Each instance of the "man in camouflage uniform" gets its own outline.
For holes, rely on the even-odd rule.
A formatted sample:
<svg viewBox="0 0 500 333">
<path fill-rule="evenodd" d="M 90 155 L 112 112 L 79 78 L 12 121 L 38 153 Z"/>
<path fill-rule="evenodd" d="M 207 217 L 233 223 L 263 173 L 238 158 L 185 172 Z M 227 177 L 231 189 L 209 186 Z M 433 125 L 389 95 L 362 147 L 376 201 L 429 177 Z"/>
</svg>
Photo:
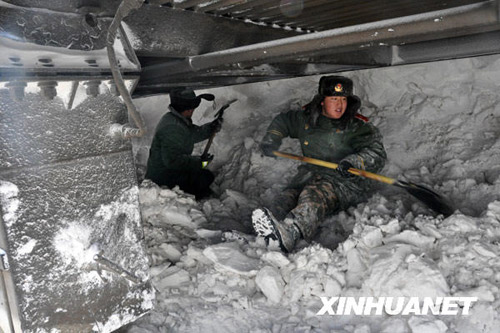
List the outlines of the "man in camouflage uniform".
<svg viewBox="0 0 500 333">
<path fill-rule="evenodd" d="M 359 98 L 353 94 L 353 81 L 343 76 L 325 76 L 320 79 L 319 92 L 303 110 L 284 112 L 273 119 L 260 145 L 262 152 L 267 156 L 274 157 L 273 151 L 278 150 L 284 137 L 296 138 L 300 140 L 302 152 L 305 156 L 337 163 L 339 167 L 334 170 L 309 164 L 300 166 L 291 183 L 279 197 L 275 199 L 270 209 L 256 209 L 252 214 L 253 226 L 258 235 L 277 239 L 283 251 L 290 252 L 301 237 L 310 241 L 324 217 L 337 211 L 345 209 L 366 199 L 371 184 L 369 180 L 355 176 L 347 171 L 351 167 L 376 173 L 384 167 L 386 155 L 379 130 L 364 117 L 357 113 L 361 103 Z"/>
<path fill-rule="evenodd" d="M 162 117 L 156 128 L 150 150 L 145 178 L 151 180 L 160 186 L 164 185 L 172 188 L 177 185 L 184 191 L 195 195 L 197 200 L 211 194 L 209 187 L 214 179 L 214 175 L 204 167 L 213 159 L 213 155 L 203 156 L 192 156 L 194 144 L 209 138 L 212 133 L 220 131 L 222 122 L 221 116 L 210 123 L 200 126 L 193 124 L 191 119 L 194 112 L 201 102 L 202 98 L 210 101 L 214 100 L 214 95 L 208 94 L 195 95 L 194 91 L 188 88 L 173 90 L 170 94 L 171 103 L 169 107 L 169 112 Z"/>
</svg>

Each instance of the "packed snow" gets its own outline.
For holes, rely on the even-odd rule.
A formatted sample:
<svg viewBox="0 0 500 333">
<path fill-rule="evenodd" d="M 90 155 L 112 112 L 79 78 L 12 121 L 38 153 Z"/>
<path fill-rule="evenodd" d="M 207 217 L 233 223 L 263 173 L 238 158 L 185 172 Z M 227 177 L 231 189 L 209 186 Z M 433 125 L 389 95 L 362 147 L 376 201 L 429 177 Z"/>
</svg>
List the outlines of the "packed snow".
<svg viewBox="0 0 500 333">
<path fill-rule="evenodd" d="M 212 89 L 220 106 L 227 100 L 239 98 L 226 112 L 222 131 L 217 135 L 210 151 L 216 155 L 210 167 L 216 174 L 213 197 L 198 202 L 178 189 L 160 188 L 146 179 L 140 187 L 140 201 L 153 283 L 157 291 L 154 311 L 122 330 L 130 333 L 157 332 L 402 332 L 426 333 L 437 332 L 498 332 L 500 321 L 500 112 L 499 100 L 500 56 L 483 57 L 344 73 L 354 80 L 357 94 L 363 102 L 361 112 L 381 129 L 389 159 L 381 174 L 425 185 L 447 196 L 458 210 L 446 218 L 433 212 L 402 190 L 381 184 L 369 201 L 325 219 L 312 243 L 301 242 L 292 254 L 283 254 L 274 243 L 269 244 L 253 235 L 250 217 L 253 209 L 267 205 L 293 175 L 299 162 L 261 156 L 257 146 L 271 119 L 280 112 L 298 108 L 307 103 L 315 93 L 319 76 Z M 478 297 L 467 315 L 316 315 L 322 306 L 322 297 L 390 297 Z M 151 130 L 150 137 L 136 141 L 134 149 L 140 166 L 145 164 L 149 142 L 155 124 L 166 110 L 168 95 L 136 100 Z M 195 113 L 195 123 L 201 124 L 213 119 L 215 109 L 205 101 Z M 294 140 L 285 140 L 281 150 L 300 154 L 300 146 Z M 201 153 L 205 143 L 201 143 L 196 149 Z"/>
</svg>

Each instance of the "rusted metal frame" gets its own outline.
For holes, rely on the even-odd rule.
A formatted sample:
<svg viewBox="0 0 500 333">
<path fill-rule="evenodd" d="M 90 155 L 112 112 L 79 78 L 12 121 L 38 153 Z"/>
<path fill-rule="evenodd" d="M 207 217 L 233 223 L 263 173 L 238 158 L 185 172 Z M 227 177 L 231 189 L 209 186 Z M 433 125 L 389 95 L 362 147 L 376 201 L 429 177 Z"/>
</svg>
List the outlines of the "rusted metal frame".
<svg viewBox="0 0 500 333">
<path fill-rule="evenodd" d="M 8 325 L 10 332 L 20 333 L 22 332 L 21 317 L 21 313 L 19 307 L 19 300 L 16 291 L 14 279 L 12 271 L 9 269 L 2 268 L 0 264 L 0 293 L 3 290 L 4 295 L 0 299 L 3 298 L 4 304 L 0 304 L 0 311 L 9 311 L 5 314 L 8 316 L 8 323 L 3 323 L 0 326 L 0 331 Z M 0 250 L 5 248 L 5 252 L 4 256 L 9 256 L 7 235 L 2 216 L 0 213 Z M 8 257 L 3 259 L 8 261 Z"/>
<path fill-rule="evenodd" d="M 204 6 L 198 5 L 195 10 L 198 12 L 205 12 L 203 13 L 212 12 L 217 13 L 222 9 L 226 9 L 230 7 L 244 2 L 244 0 L 220 0 L 220 1 Z"/>
<path fill-rule="evenodd" d="M 179 3 L 173 3 L 173 8 L 178 9 L 186 9 L 198 6 L 201 4 L 209 2 L 206 0 L 189 0 Z"/>
<path fill-rule="evenodd" d="M 328 14 L 321 15 L 312 20 L 308 20 L 307 23 L 312 27 L 318 28 L 322 25 L 325 30 L 328 26 L 329 29 L 351 25 L 355 22 L 358 24 L 361 23 L 365 23 L 373 21 L 378 21 L 389 18 L 381 13 L 385 11 L 398 12 L 398 17 L 418 14 L 440 10 L 444 10 L 448 8 L 438 8 L 441 6 L 434 6 L 430 3 L 428 7 L 425 7 L 425 11 L 416 13 L 412 9 L 417 8 L 414 3 L 410 1 L 404 2 L 396 2 L 384 1 L 383 4 L 385 7 L 380 6 L 365 8 L 362 11 L 354 12 L 350 15 L 343 15 L 334 20 Z M 459 3 L 453 7 L 458 7 L 462 5 L 470 4 L 471 1 L 463 0 L 458 0 Z M 325 24 L 330 22 L 334 22 L 334 24 Z M 364 18 L 366 20 L 360 20 Z"/>
<path fill-rule="evenodd" d="M 284 17 L 283 10 L 289 7 L 293 7 L 294 3 L 290 2 L 282 5 L 279 2 L 277 6 L 275 6 L 264 8 L 261 10 L 256 9 L 256 10 L 251 12 L 252 15 L 263 17 L 270 19 L 277 17 Z M 304 1 L 304 7 L 302 13 L 304 13 L 307 11 L 320 6 L 328 7 L 332 7 L 332 0 L 311 0 L 309 1 Z M 336 2 L 340 7 L 343 0 Z"/>
<path fill-rule="evenodd" d="M 141 280 L 135 275 L 116 263 L 104 257 L 100 254 L 96 254 L 93 259 L 94 259 L 94 261 L 101 265 L 107 270 L 116 274 L 136 284 L 141 283 Z"/>
<path fill-rule="evenodd" d="M 358 1 L 354 6 L 352 1 L 343 0 L 333 3 L 331 1 L 325 2 L 322 0 L 313 0 L 315 1 L 312 6 L 304 7 L 303 13 L 295 17 L 288 17 L 282 14 L 280 9 L 278 8 L 279 12 L 269 13 L 256 13 L 262 17 L 266 17 L 266 19 L 274 19 L 277 24 L 294 22 L 294 19 L 307 21 L 315 15 L 324 15 L 327 11 L 329 16 L 333 12 L 335 17 L 342 17 L 354 11 L 358 12 L 362 9 L 370 8 L 368 12 L 370 12 L 374 9 L 380 10 L 381 6 L 392 5 L 406 0 L 400 0 L 392 1 L 384 0 L 380 1 L 366 0 Z"/>
<path fill-rule="evenodd" d="M 336 52 L 345 52 L 358 49 L 370 43 L 391 42 L 397 43 L 422 41 L 432 39 L 437 36 L 444 39 L 447 35 L 456 36 L 459 28 L 463 31 L 488 25 L 499 24 L 498 1 L 490 1 L 482 3 L 404 17 L 337 29 L 294 37 L 216 52 L 187 58 L 185 61 L 172 64 L 164 64 L 145 67 L 141 80 L 154 80 L 166 73 L 170 75 L 191 72 L 200 72 L 240 63 L 269 63 L 278 59 L 282 61 L 299 57 L 315 52 L 327 50 L 336 50 Z M 435 20 L 444 16 L 446 20 Z"/>
<path fill-rule="evenodd" d="M 302 15 L 296 17 L 297 21 L 290 21 L 290 19 L 281 15 L 269 16 L 262 12 L 262 17 L 266 16 L 269 20 L 275 17 L 282 17 L 276 21 L 276 23 L 287 22 L 290 24 L 300 25 L 304 21 L 311 22 L 310 18 L 316 15 L 321 16 L 326 16 L 341 19 L 353 16 L 360 17 L 373 14 L 381 13 L 385 11 L 394 12 L 401 8 L 425 8 L 425 12 L 444 9 L 452 7 L 456 7 L 482 1 L 480 0 L 462 0 L 454 1 L 451 6 L 449 3 L 441 1 L 438 3 L 428 0 L 417 3 L 411 0 L 403 0 L 389 1 L 391 0 L 377 1 L 370 0 L 368 1 L 358 1 L 355 5 L 350 1 L 338 2 L 333 5 L 331 2 L 327 5 L 319 3 L 317 5 L 305 7 Z M 414 14 L 419 14 L 416 12 L 396 16 L 404 16 Z M 340 24 L 335 27 L 345 26 L 348 24 Z M 376 21 L 372 19 L 369 21 Z"/>
<path fill-rule="evenodd" d="M 394 2 L 394 4 L 384 1 L 378 6 L 371 6 L 367 8 L 365 7 L 361 10 L 354 13 L 339 16 L 333 19 L 329 12 L 320 15 L 316 15 L 297 23 L 298 24 L 305 24 L 316 29 L 327 29 L 323 24 L 334 22 L 334 24 L 327 25 L 332 29 L 345 26 L 354 25 L 351 23 L 360 24 L 367 23 L 395 17 L 413 15 L 423 13 L 412 11 L 416 6 L 410 2 Z M 388 17 L 383 13 L 387 11 L 399 14 L 392 17 Z M 426 7 L 426 12 L 434 11 L 434 9 L 427 10 Z"/>
<path fill-rule="evenodd" d="M 170 89 L 177 87 L 189 86 L 195 89 L 202 89 L 233 85 L 240 85 L 244 83 L 250 83 L 320 74 L 373 68 L 389 65 L 391 61 L 382 63 L 378 61 L 370 61 L 370 56 L 371 52 L 365 51 L 356 52 L 354 56 L 351 54 L 345 54 L 340 56 L 319 58 L 319 62 L 314 58 L 314 66 L 310 66 L 312 59 L 305 59 L 293 60 L 285 62 L 267 64 L 263 67 L 259 66 L 253 67 L 246 69 L 216 70 L 205 73 L 201 72 L 193 73 L 187 73 L 180 75 L 165 76 L 155 83 L 149 84 L 140 84 L 134 91 L 134 98 L 138 98 L 152 95 L 168 93 Z M 361 53 L 369 57 L 356 61 L 352 60 Z M 387 59 L 392 59 L 392 53 L 387 55 Z M 349 59 L 344 63 L 342 60 Z"/>
<path fill-rule="evenodd" d="M 417 7 L 414 1 L 405 0 L 391 1 L 383 0 L 385 1 L 367 1 L 366 4 L 357 6 L 347 5 L 342 8 L 337 8 L 330 10 L 325 10 L 325 8 L 317 8 L 302 15 L 296 18 L 296 20 L 288 20 L 285 18 L 281 18 L 281 20 L 286 21 L 290 24 L 300 25 L 303 24 L 314 26 L 317 21 L 329 21 L 336 22 L 336 25 L 330 28 L 352 25 L 353 24 L 346 24 L 346 21 L 355 21 L 357 24 L 380 20 L 373 17 L 376 15 L 385 12 L 395 13 L 399 10 L 413 8 L 426 8 L 425 12 L 445 9 L 447 8 L 439 8 L 439 6 L 432 6 L 435 8 L 429 9 L 435 2 L 429 1 L 429 6 L 422 6 L 421 2 Z M 420 12 L 409 12 L 404 15 L 396 15 L 399 16 L 404 16 L 422 13 Z M 472 1 L 457 0 L 468 4 Z M 368 18 L 368 20 L 363 21 L 359 21 L 359 18 Z M 382 18 L 384 19 L 390 18 L 386 16 Z M 456 7 L 462 5 L 460 2 Z M 280 23 L 279 19 L 275 23 Z"/>
<path fill-rule="evenodd" d="M 164 58 L 178 58 L 183 59 L 188 56 L 208 53 L 240 46 L 289 37 L 300 34 L 300 32 L 272 28 L 266 26 L 246 23 L 240 20 L 194 12 L 163 7 L 143 6 L 142 8 L 126 18 L 126 23 L 137 39 L 144 41 L 134 50 L 146 67 L 149 61 L 143 62 L 145 57 L 151 59 L 155 58 L 163 62 L 170 60 Z"/>
<path fill-rule="evenodd" d="M 245 12 L 245 17 L 248 18 L 252 19 L 256 18 L 258 19 L 262 17 L 259 13 L 269 11 L 275 8 L 279 8 L 280 4 L 280 1 L 269 1 L 269 0 L 263 3 L 255 4 L 250 8 L 250 10 Z"/>
<path fill-rule="evenodd" d="M 365 13 L 370 14 L 375 11 L 380 12 L 387 9 L 387 7 L 393 8 L 401 4 L 402 0 L 392 1 L 382 0 L 384 1 L 374 1 L 368 0 L 357 2 L 355 6 L 351 2 L 345 2 L 345 4 L 333 5 L 323 5 L 321 4 L 304 10 L 302 14 L 296 17 L 292 18 L 281 16 L 276 21 L 276 23 L 280 23 L 281 21 L 296 25 L 307 24 L 314 18 L 320 16 L 327 16 L 333 19 L 339 19 L 349 15 L 354 12 L 357 14 Z"/>
<path fill-rule="evenodd" d="M 218 11 L 217 14 L 224 15 L 224 14 L 228 14 L 231 16 L 240 18 L 246 18 L 241 14 L 251 11 L 253 7 L 254 8 L 269 3 L 269 0 L 246 0 L 244 3 L 240 4 L 227 8 L 228 9 Z"/>
<path fill-rule="evenodd" d="M 398 46 L 395 50 L 396 56 L 393 65 L 410 64 L 431 61 L 461 58 L 475 56 L 482 56 L 494 54 L 500 54 L 500 30 L 500 26 L 498 30 L 469 35 L 450 38 L 443 40 L 436 40 L 425 42 Z"/>
</svg>

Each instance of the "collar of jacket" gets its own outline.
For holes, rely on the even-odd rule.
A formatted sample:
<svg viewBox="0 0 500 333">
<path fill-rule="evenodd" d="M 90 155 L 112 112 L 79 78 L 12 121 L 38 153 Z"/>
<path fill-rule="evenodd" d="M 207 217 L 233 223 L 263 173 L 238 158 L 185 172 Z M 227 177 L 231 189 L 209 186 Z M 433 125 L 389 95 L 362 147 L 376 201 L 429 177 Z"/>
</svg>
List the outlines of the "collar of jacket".
<svg viewBox="0 0 500 333">
<path fill-rule="evenodd" d="M 343 119 L 336 119 L 330 118 L 320 113 L 316 122 L 316 126 L 321 128 L 325 128 L 334 129 L 332 128 L 344 129 L 346 126 L 350 121 L 350 119 L 345 120 Z"/>
<path fill-rule="evenodd" d="M 192 125 L 192 120 L 185 117 L 180 113 L 177 111 L 171 106 L 169 106 L 169 109 L 171 113 L 175 116 L 179 118 L 183 121 L 188 125 Z"/>
</svg>

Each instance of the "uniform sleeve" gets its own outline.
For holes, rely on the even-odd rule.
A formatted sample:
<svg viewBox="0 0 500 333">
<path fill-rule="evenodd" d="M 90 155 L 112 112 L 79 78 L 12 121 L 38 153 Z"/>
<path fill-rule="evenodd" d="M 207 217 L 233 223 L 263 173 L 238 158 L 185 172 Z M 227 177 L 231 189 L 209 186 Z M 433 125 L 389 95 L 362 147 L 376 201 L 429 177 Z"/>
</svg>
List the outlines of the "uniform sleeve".
<svg viewBox="0 0 500 333">
<path fill-rule="evenodd" d="M 373 125 L 369 123 L 364 123 L 355 134 L 351 140 L 350 144 L 355 151 L 355 153 L 347 156 L 343 159 L 351 163 L 355 168 L 372 172 L 378 172 L 384 167 L 387 156 L 384 148 L 380 131 Z"/>
<path fill-rule="evenodd" d="M 208 123 L 201 126 L 198 126 L 194 125 L 192 131 L 191 129 L 192 134 L 191 134 L 195 143 L 197 143 L 203 141 L 207 139 L 211 136 L 212 133 L 211 128 L 211 123 Z"/>
<path fill-rule="evenodd" d="M 291 111 L 280 114 L 274 118 L 269 126 L 263 139 L 261 144 L 270 145 L 276 151 L 280 146 L 283 138 L 288 137 L 294 138 L 298 138 L 299 132 L 301 125 L 304 120 L 302 111 Z"/>
<path fill-rule="evenodd" d="M 173 169 L 184 170 L 197 170 L 202 168 L 200 157 L 192 156 L 186 152 L 184 147 L 189 145 L 188 140 L 190 134 L 186 129 L 173 125 L 164 128 L 160 135 L 161 145 L 161 156 L 163 163 Z"/>
</svg>

